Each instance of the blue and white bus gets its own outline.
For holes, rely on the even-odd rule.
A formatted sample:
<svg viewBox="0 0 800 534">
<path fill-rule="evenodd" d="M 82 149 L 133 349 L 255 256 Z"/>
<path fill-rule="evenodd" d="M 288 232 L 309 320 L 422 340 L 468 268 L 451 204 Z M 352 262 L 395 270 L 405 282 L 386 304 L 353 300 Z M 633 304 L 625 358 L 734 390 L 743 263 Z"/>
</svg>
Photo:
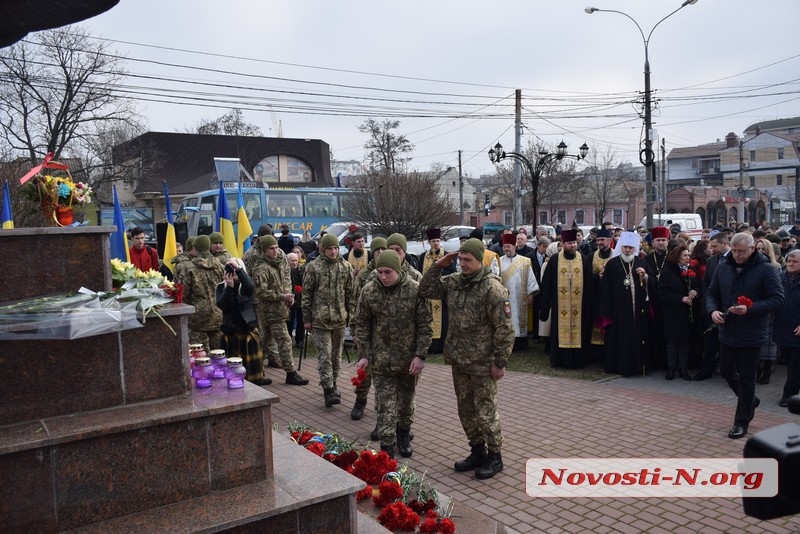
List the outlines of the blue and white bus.
<svg viewBox="0 0 800 534">
<path fill-rule="evenodd" d="M 254 232 L 263 224 L 270 224 L 277 234 L 280 226 L 284 224 L 288 225 L 292 233 L 301 235 L 307 232 L 310 237 L 333 223 L 348 219 L 342 200 L 347 195 L 360 194 L 356 190 L 341 188 L 269 188 L 247 187 L 254 184 L 243 183 L 243 200 L 250 224 Z M 178 220 L 186 221 L 189 236 L 208 235 L 214 231 L 219 193 L 219 188 L 189 195 L 181 201 L 178 211 Z M 238 183 L 224 184 L 228 207 L 233 219 L 234 226 L 237 226 L 238 194 Z"/>
</svg>

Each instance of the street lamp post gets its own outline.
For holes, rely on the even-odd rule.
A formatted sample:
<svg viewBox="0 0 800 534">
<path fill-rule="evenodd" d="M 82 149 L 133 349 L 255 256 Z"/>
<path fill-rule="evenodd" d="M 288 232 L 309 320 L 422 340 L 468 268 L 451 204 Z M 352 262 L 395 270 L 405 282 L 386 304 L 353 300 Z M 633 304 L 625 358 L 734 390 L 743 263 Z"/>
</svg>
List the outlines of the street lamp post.
<svg viewBox="0 0 800 534">
<path fill-rule="evenodd" d="M 538 195 L 540 177 L 545 166 L 550 162 L 567 158 L 574 158 L 578 160 L 584 159 L 588 153 L 590 147 L 585 143 L 579 148 L 579 155 L 567 154 L 567 144 L 562 140 L 554 154 L 543 150 L 539 152 L 535 165 L 526 157 L 520 153 L 504 151 L 502 145 L 498 142 L 488 153 L 491 162 L 498 163 L 503 159 L 510 158 L 522 162 L 527 168 L 532 180 L 531 207 L 532 205 L 532 227 L 535 228 L 538 224 L 538 206 L 539 202 Z M 515 196 L 520 196 L 520 190 L 514 192 Z"/>
<path fill-rule="evenodd" d="M 652 100 L 650 76 L 649 49 L 649 42 L 654 30 L 663 22 L 686 6 L 695 4 L 698 0 L 685 0 L 682 5 L 658 21 L 652 28 L 646 38 L 641 27 L 636 20 L 626 13 L 617 10 L 601 9 L 593 7 L 584 8 L 587 14 L 598 12 L 617 13 L 629 19 L 635 24 L 641 35 L 643 42 L 645 55 L 644 72 L 645 83 L 644 98 L 644 113 L 645 131 L 644 148 L 640 150 L 639 157 L 641 163 L 645 166 L 646 174 L 646 222 L 648 229 L 653 227 L 653 214 L 655 175 L 655 160 L 652 148 Z M 665 212 L 665 206 L 661 206 L 661 211 Z"/>
</svg>

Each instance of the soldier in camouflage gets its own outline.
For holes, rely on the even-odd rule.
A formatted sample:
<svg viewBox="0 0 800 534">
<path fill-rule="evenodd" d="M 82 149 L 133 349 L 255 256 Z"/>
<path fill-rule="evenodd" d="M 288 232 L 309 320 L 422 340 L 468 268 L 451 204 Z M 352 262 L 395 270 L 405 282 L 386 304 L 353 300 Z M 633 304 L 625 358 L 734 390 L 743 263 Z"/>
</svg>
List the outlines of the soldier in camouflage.
<svg viewBox="0 0 800 534">
<path fill-rule="evenodd" d="M 455 471 L 474 470 L 477 479 L 491 478 L 503 469 L 501 454 L 502 436 L 496 401 L 497 381 L 504 376 L 504 369 L 513 349 L 514 336 L 508 292 L 497 275 L 483 265 L 484 245 L 479 239 L 471 238 L 464 242 L 458 252 L 448 253 L 427 270 L 419 286 L 419 295 L 426 298 L 446 300 L 451 312 L 448 321 L 448 332 L 444 348 L 444 359 L 451 367 L 460 421 L 471 446 L 471 454 L 464 460 L 455 463 Z M 461 266 L 461 272 L 441 277 L 442 270 L 453 262 L 457 256 Z"/>
<path fill-rule="evenodd" d="M 173 282 L 177 283 L 181 283 L 185 275 L 185 271 L 191 264 L 192 259 L 197 256 L 197 252 L 194 249 L 193 244 L 196 237 L 189 237 L 186 241 L 184 252 L 178 253 L 171 261 L 174 266 L 173 270 L 174 276 Z"/>
<path fill-rule="evenodd" d="M 295 385 L 306 385 L 309 381 L 298 374 L 295 368 L 292 349 L 292 342 L 286 327 L 286 322 L 289 316 L 289 309 L 294 302 L 294 295 L 292 291 L 290 279 L 286 278 L 279 253 L 280 249 L 274 236 L 268 235 L 258 239 L 264 256 L 264 261 L 258 264 L 253 277 L 256 285 L 256 297 L 259 303 L 258 308 L 259 320 L 270 337 L 277 345 L 282 367 L 286 374 L 286 384 Z"/>
<path fill-rule="evenodd" d="M 339 254 L 338 237 L 327 233 L 321 240 L 321 253 L 316 260 L 307 263 L 303 280 L 303 289 L 302 312 L 306 331 L 310 331 L 317 353 L 320 384 L 323 388 L 326 408 L 341 402 L 336 386 L 339 370 L 344 338 L 344 331 L 349 317 L 353 314 L 355 303 L 353 298 L 354 282 L 352 268 Z"/>
<path fill-rule="evenodd" d="M 195 240 L 193 245 L 197 255 L 186 270 L 183 280 L 184 292 L 184 303 L 195 306 L 195 313 L 188 318 L 189 336 L 189 343 L 203 343 L 207 350 L 221 348 L 222 342 L 222 335 L 220 328 L 222 321 L 222 311 L 216 305 L 215 288 L 224 278 L 224 267 L 210 252 L 210 240 L 208 236 L 199 236 Z"/>
<path fill-rule="evenodd" d="M 387 238 L 387 249 L 395 251 L 400 259 L 403 272 L 418 282 L 421 280 L 422 276 L 421 272 L 407 260 L 410 258 L 406 256 L 407 246 L 407 240 L 405 236 L 398 233 L 394 233 Z"/>
<path fill-rule="evenodd" d="M 224 246 L 224 236 L 219 232 L 214 232 L 209 235 L 211 243 L 211 248 L 210 250 L 212 255 L 219 260 L 223 267 L 232 256 L 226 250 Z"/>
<path fill-rule="evenodd" d="M 377 278 L 367 283 L 361 293 L 354 322 L 358 335 L 359 369 L 370 369 L 375 383 L 379 433 L 381 448 L 394 458 L 395 442 L 402 457 L 410 457 L 413 452 L 410 442 L 410 429 L 413 422 L 415 390 L 431 340 L 432 333 L 430 305 L 427 300 L 418 297 L 418 283 L 401 270 L 400 258 L 393 250 L 381 253 L 376 262 Z"/>
</svg>

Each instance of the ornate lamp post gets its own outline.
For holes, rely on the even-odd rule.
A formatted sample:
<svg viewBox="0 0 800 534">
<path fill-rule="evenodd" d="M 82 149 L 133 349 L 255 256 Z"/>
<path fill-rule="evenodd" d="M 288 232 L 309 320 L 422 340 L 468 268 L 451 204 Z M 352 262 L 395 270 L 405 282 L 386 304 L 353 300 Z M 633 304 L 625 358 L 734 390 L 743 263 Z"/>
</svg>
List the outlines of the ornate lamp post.
<svg viewBox="0 0 800 534">
<path fill-rule="evenodd" d="M 644 72 L 645 83 L 644 98 L 644 113 L 645 131 L 644 148 L 640 149 L 639 158 L 641 163 L 645 166 L 646 172 L 646 223 L 649 229 L 653 224 L 653 212 L 655 176 L 655 157 L 652 148 L 652 122 L 651 118 L 652 108 L 649 55 L 649 42 L 654 30 L 663 22 L 686 6 L 695 4 L 698 0 L 685 0 L 682 5 L 655 23 L 646 38 L 641 27 L 636 20 L 626 13 L 617 10 L 601 9 L 593 7 L 585 7 L 585 13 L 590 14 L 597 12 L 617 13 L 629 19 L 635 24 L 641 35 L 643 42 L 645 55 Z M 662 206 L 662 213 L 666 208 Z"/>
<path fill-rule="evenodd" d="M 588 144 L 584 143 L 579 149 L 579 155 L 567 154 L 567 144 L 562 140 L 554 154 L 543 150 L 539 152 L 535 165 L 527 158 L 523 155 L 515 152 L 505 152 L 502 145 L 498 142 L 493 149 L 490 149 L 488 153 L 490 161 L 494 163 L 499 163 L 502 159 L 510 158 L 521 162 L 527 167 L 532 179 L 532 192 L 531 196 L 532 216 L 532 225 L 534 229 L 538 224 L 538 207 L 539 203 L 538 192 L 541 174 L 545 166 L 550 162 L 567 158 L 574 158 L 579 161 L 585 158 L 589 150 Z M 521 191 L 517 190 L 514 195 L 519 196 Z"/>
</svg>

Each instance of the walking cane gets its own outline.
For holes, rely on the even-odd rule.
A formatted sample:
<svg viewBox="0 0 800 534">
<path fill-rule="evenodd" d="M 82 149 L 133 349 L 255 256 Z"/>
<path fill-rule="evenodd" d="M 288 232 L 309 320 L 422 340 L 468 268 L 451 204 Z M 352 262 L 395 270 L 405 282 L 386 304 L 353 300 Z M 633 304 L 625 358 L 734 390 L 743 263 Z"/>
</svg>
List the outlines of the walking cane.
<svg viewBox="0 0 800 534">
<path fill-rule="evenodd" d="M 306 334 L 301 350 L 297 369 L 300 370 L 302 365 L 302 362 L 305 356 L 306 356 L 307 348 L 309 341 L 309 336 L 307 331 Z"/>
</svg>

